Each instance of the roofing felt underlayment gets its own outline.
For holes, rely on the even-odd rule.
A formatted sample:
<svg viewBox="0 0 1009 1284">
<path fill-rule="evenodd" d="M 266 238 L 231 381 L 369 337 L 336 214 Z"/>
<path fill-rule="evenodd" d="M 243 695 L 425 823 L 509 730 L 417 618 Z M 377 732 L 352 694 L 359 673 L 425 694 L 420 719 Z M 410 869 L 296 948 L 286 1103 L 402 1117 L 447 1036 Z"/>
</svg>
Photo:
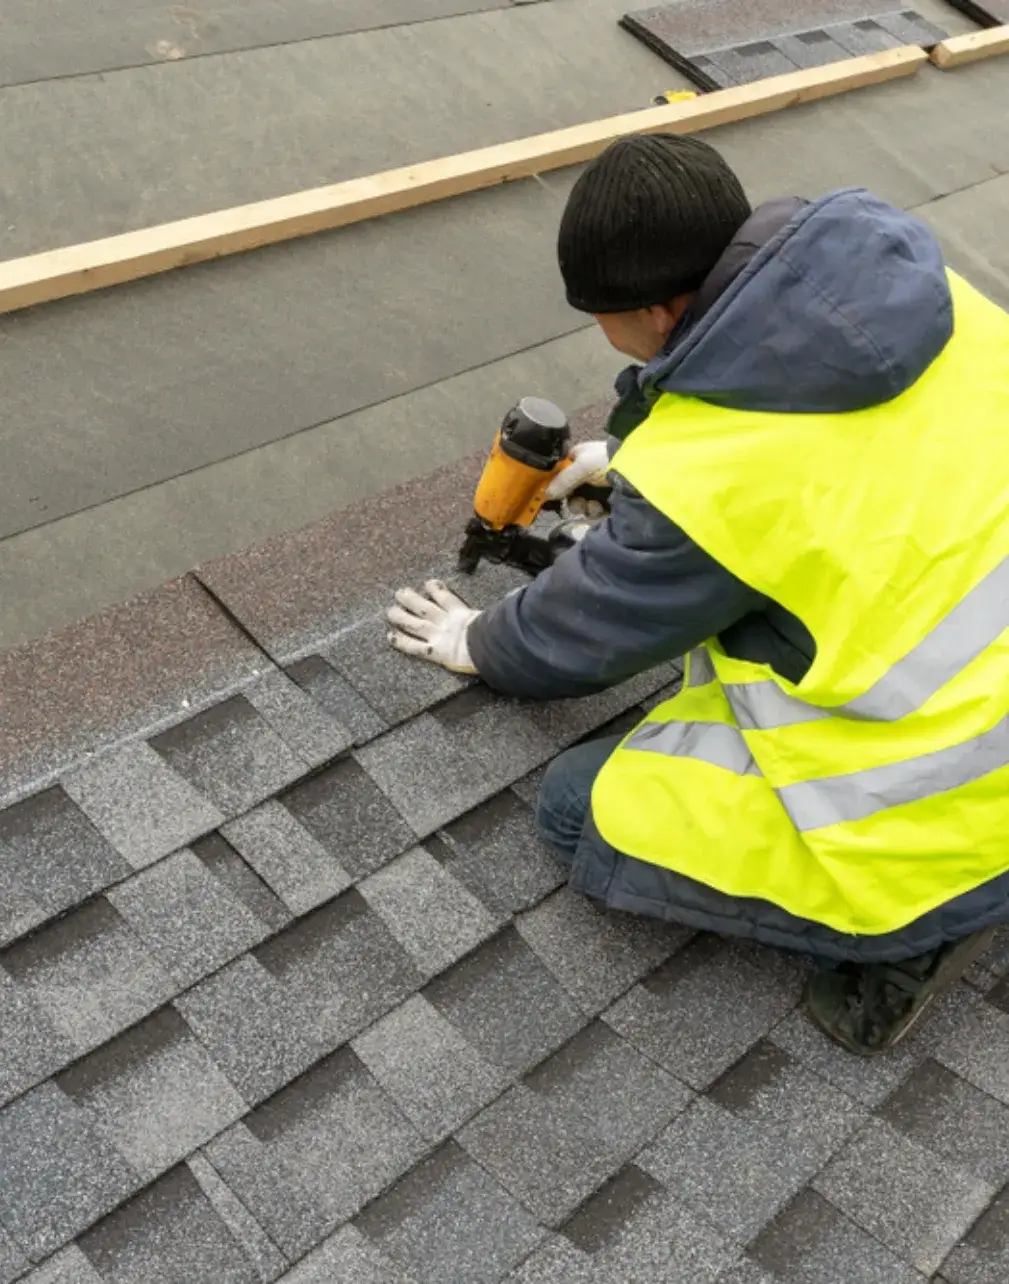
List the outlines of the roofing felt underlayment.
<svg viewBox="0 0 1009 1284">
<path fill-rule="evenodd" d="M 949 1284 L 991 1284 L 1009 1271 L 1009 946 L 1004 939 L 894 1055 L 862 1063 L 823 1041 L 797 1009 L 808 966 L 803 960 L 601 910 L 573 894 L 536 834 L 531 806 L 541 768 L 559 749 L 605 726 L 628 726 L 679 679 L 667 665 L 599 698 L 544 706 L 521 705 L 387 650 L 378 613 L 393 584 L 448 570 L 479 460 L 474 460 L 196 573 L 123 607 L 9 654 L 0 671 L 0 883 L 0 1281 L 39 1284 L 251 1284 L 282 1279 L 292 1284 L 615 1284 L 643 1279 L 702 1284 L 912 1284 L 942 1268 Z M 480 605 L 518 581 L 510 571 L 484 567 L 464 590 Z M 600 409 L 578 418 L 579 434 L 600 430 Z"/>
</svg>

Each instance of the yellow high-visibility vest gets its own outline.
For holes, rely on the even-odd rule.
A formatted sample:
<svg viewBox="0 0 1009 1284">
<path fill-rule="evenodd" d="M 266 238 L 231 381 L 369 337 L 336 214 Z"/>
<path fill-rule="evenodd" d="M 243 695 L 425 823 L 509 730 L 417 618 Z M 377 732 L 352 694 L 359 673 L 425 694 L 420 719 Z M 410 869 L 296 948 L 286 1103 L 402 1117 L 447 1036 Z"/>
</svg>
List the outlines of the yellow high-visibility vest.
<svg viewBox="0 0 1009 1284">
<path fill-rule="evenodd" d="M 602 770 L 593 789 L 593 818 L 606 841 L 628 855 L 678 871 L 730 895 L 761 898 L 841 932 L 887 933 L 1009 869 L 1009 316 L 952 273 L 955 331 L 944 351 L 910 389 L 881 407 L 838 415 L 744 412 L 666 393 L 617 453 L 611 466 L 727 569 L 801 619 L 816 641 L 816 659 L 802 681 L 794 685 L 768 667 L 728 657 L 714 639 L 689 657 L 683 691 L 654 710 L 624 741 Z"/>
</svg>

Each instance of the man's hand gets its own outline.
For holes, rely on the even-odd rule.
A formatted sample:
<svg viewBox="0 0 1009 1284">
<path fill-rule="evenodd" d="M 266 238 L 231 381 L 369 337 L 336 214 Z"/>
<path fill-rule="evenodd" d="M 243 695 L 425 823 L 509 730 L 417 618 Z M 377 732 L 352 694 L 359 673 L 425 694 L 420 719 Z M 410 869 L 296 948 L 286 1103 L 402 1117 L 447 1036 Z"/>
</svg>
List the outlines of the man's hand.
<svg viewBox="0 0 1009 1284">
<path fill-rule="evenodd" d="M 605 509 L 604 505 L 595 500 L 587 500 L 572 494 L 581 486 L 588 485 L 603 488 L 608 487 L 609 456 L 607 443 L 602 440 L 577 444 L 570 452 L 571 464 L 556 476 L 546 491 L 546 499 L 551 500 L 564 499 L 567 515 L 574 517 L 585 517 L 591 520 L 596 520 L 604 515 Z"/>
<path fill-rule="evenodd" d="M 388 636 L 393 647 L 408 655 L 425 659 L 456 673 L 474 675 L 477 671 L 471 661 L 467 644 L 467 630 L 480 612 L 469 607 L 440 581 L 429 581 L 424 586 L 424 595 L 410 588 L 399 589 L 395 594 L 397 605 L 388 610 L 387 619 L 395 628 Z"/>
</svg>

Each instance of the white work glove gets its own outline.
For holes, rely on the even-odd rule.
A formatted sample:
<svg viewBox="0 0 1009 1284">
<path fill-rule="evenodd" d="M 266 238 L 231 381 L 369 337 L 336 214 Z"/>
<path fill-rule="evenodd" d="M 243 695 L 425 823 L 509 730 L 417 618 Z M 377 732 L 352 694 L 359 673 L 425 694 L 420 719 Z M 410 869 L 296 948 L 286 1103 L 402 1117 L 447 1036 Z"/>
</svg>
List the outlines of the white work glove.
<svg viewBox="0 0 1009 1284">
<path fill-rule="evenodd" d="M 605 514 L 605 506 L 595 500 L 587 500 L 571 494 L 583 485 L 608 487 L 609 455 L 607 441 L 591 441 L 575 445 L 568 456 L 573 462 L 555 477 L 546 490 L 547 500 L 564 500 L 566 515 L 573 517 L 584 517 L 595 521 Z"/>
<path fill-rule="evenodd" d="M 393 647 L 406 654 L 424 659 L 460 674 L 475 675 L 477 671 L 472 663 L 467 644 L 467 632 L 470 624 L 482 613 L 469 607 L 441 582 L 432 580 L 425 583 L 423 595 L 410 588 L 399 589 L 395 595 L 397 604 L 388 610 L 387 619 L 395 628 L 387 637 Z"/>
</svg>

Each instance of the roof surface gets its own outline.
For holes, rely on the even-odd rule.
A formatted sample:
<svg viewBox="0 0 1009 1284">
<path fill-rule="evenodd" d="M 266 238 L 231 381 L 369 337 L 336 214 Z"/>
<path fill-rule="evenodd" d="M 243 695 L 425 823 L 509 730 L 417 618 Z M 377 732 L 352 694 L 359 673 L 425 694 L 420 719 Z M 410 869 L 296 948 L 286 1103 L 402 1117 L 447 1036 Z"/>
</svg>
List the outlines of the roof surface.
<svg viewBox="0 0 1009 1284">
<path fill-rule="evenodd" d="M 0 321 L 5 501 L 0 546 L 0 644 L 20 641 L 139 590 L 144 594 L 0 657 L 0 1284 L 697 1284 L 1004 1284 L 1009 1273 L 1009 938 L 1004 938 L 897 1053 L 865 1064 L 826 1044 L 799 1012 L 803 961 L 597 910 L 571 894 L 533 829 L 537 774 L 556 751 L 612 721 L 625 725 L 677 677 L 661 670 L 603 698 L 545 708 L 516 705 L 387 651 L 378 614 L 395 585 L 447 573 L 492 426 L 510 397 L 535 389 L 573 406 L 601 396 L 616 363 L 560 298 L 552 256 L 556 217 L 575 172 L 559 174 Z M 631 109 L 679 79 L 616 26 L 627 0 L 320 0 L 164 7 L 119 0 L 8 0 L 0 51 L 4 255 L 30 252 Z M 861 183 L 931 222 L 956 267 L 1008 305 L 1006 59 L 893 84 L 710 133 L 758 199 Z M 478 606 L 515 581 L 487 567 L 464 590 Z M 218 555 L 345 505 L 309 528 L 224 558 Z M 968 25 L 939 0 L 916 6 L 953 31 Z M 601 431 L 598 409 L 575 423 L 582 436 Z"/>
<path fill-rule="evenodd" d="M 531 806 L 541 768 L 557 751 L 606 725 L 628 726 L 679 677 L 666 666 L 600 698 L 542 706 L 514 703 L 388 650 L 374 607 L 381 573 L 406 579 L 448 570 L 476 461 L 166 586 L 156 593 L 10 654 L 0 675 L 4 807 L 0 818 L 0 1284 L 251 1284 L 282 1279 L 294 1284 L 906 1284 L 943 1272 L 950 1284 L 998 1284 L 1009 1272 L 1009 949 L 1005 940 L 896 1054 L 865 1064 L 825 1043 L 797 1009 L 807 965 L 799 959 L 601 910 L 567 890 L 561 869 L 537 838 Z M 517 581 L 514 573 L 485 566 L 463 591 L 479 606 Z M 296 571 L 314 558 L 336 568 L 325 610 Z M 214 593 L 228 583 L 247 592 L 232 616 Z M 337 569 L 351 548 L 361 552 L 356 580 Z M 370 552 L 360 539 L 362 521 L 386 535 Z M 579 434 L 600 430 L 599 409 L 577 419 Z"/>
</svg>

